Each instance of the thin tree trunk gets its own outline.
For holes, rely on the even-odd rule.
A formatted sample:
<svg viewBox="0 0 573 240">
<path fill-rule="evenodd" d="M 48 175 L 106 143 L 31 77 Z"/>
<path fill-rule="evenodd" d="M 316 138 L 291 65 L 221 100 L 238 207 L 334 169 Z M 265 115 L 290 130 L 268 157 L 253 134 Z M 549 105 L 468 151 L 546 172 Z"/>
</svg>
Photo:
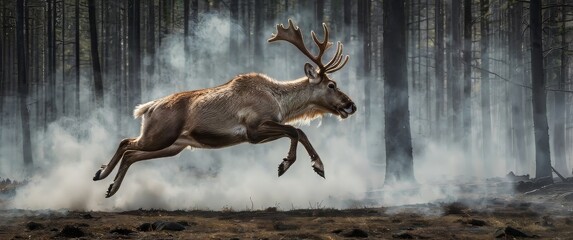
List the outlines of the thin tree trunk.
<svg viewBox="0 0 573 240">
<path fill-rule="evenodd" d="M 190 0 L 183 0 L 184 5 L 183 8 L 184 15 L 183 19 L 184 23 L 184 50 L 186 62 L 189 63 L 189 59 L 188 59 L 190 55 L 188 42 L 189 40 L 189 23 L 190 17 L 189 19 L 190 7 Z M 234 2 L 236 5 L 236 1 L 231 1 L 231 9 L 232 7 Z M 232 9 L 231 11 L 231 15 L 233 14 Z"/>
<path fill-rule="evenodd" d="M 491 125 L 490 82 L 489 73 L 490 69 L 489 48 L 489 23 L 490 19 L 488 14 L 490 5 L 489 0 L 481 0 L 480 3 L 481 14 L 480 35 L 481 35 L 480 42 L 481 67 L 482 71 L 480 72 L 481 78 L 481 102 L 482 124 L 482 159 L 489 159 L 491 156 L 492 146 L 491 148 L 492 134 Z"/>
<path fill-rule="evenodd" d="M 424 104 L 426 108 L 425 110 L 425 114 L 428 124 L 426 124 L 428 136 L 435 137 L 434 130 L 435 130 L 433 124 L 431 124 L 432 114 L 431 110 L 432 108 L 431 101 L 432 103 L 431 94 L 432 88 L 432 84 L 430 81 L 430 50 L 430 31 L 431 31 L 429 26 L 430 22 L 430 14 L 429 10 L 431 1 L 426 1 L 425 6 L 425 37 L 425 67 L 424 71 L 425 75 L 425 87 L 426 87 L 424 95 Z"/>
<path fill-rule="evenodd" d="M 200 0 L 192 0 L 191 5 L 191 19 L 193 22 L 193 24 L 197 24 L 198 22 L 199 2 L 198 1 Z"/>
<path fill-rule="evenodd" d="M 162 31 L 162 38 L 163 38 L 172 32 L 171 26 L 172 28 L 171 16 L 172 12 L 171 11 L 172 0 L 161 0 L 160 3 L 162 6 L 162 19 L 163 25 L 161 29 L 160 27 L 160 31 Z"/>
<path fill-rule="evenodd" d="M 97 7 L 96 9 L 96 13 L 99 13 L 100 19 L 99 38 L 99 43 L 98 49 L 100 49 L 100 66 L 102 70 L 103 75 L 108 72 L 107 71 L 107 49 L 108 51 L 107 44 L 109 39 L 107 38 L 106 33 L 107 19 L 105 15 L 107 11 L 106 6 L 107 0 L 100 0 L 100 5 L 99 10 L 99 12 Z M 106 78 L 103 79 L 103 84 L 106 85 L 107 83 Z"/>
<path fill-rule="evenodd" d="M 446 117 L 445 122 L 446 126 L 450 126 L 444 128 L 444 133 L 446 134 L 444 138 L 451 142 L 453 138 L 453 121 L 452 90 L 453 85 L 452 82 L 453 77 L 452 70 L 453 69 L 452 62 L 452 27 L 451 14 L 446 14 L 451 12 L 452 5 L 450 1 L 444 1 L 445 32 L 447 35 L 445 38 L 445 46 L 444 51 L 445 57 L 446 87 L 445 85 L 446 91 L 445 96 L 444 113 Z"/>
<path fill-rule="evenodd" d="M 463 54 L 464 70 L 463 93 L 464 94 L 463 101 L 463 133 L 464 137 L 463 141 L 465 150 L 470 152 L 473 147 L 471 140 L 471 76 L 472 42 L 472 23 L 471 0 L 464 0 L 464 29 Z"/>
<path fill-rule="evenodd" d="M 55 78 L 55 48 L 56 50 L 55 41 L 55 33 L 54 29 L 55 21 L 55 11 L 54 7 L 55 3 L 55 0 L 48 0 L 47 4 L 48 8 L 47 15 L 48 13 L 47 33 L 48 47 L 47 74 L 46 91 L 47 93 L 45 97 L 47 98 L 46 105 L 46 109 L 44 125 L 44 131 L 47 127 L 47 123 L 51 122 L 55 120 L 57 111 L 56 109 Z"/>
<path fill-rule="evenodd" d="M 385 184 L 390 184 L 394 182 L 415 182 L 413 170 L 413 161 L 408 96 L 406 22 L 404 4 L 402 1 L 383 1 L 384 29 L 383 35 L 384 67 L 384 77 L 385 129 L 386 167 Z"/>
<path fill-rule="evenodd" d="M 554 92 L 555 96 L 554 122 L 553 135 L 553 145 L 555 167 L 561 174 L 567 176 L 571 174 L 570 169 L 567 165 L 566 140 L 565 132 L 566 134 L 565 124 L 566 120 L 565 93 L 561 92 Z M 562 47 L 560 55 L 560 64 L 558 84 L 558 89 L 565 90 L 567 78 L 567 51 L 568 43 L 566 37 L 567 32 L 566 25 L 566 21 L 565 17 L 567 12 L 565 4 L 562 0 L 561 15 L 561 45 Z"/>
<path fill-rule="evenodd" d="M 148 56 L 149 60 L 147 67 L 147 71 L 148 79 L 146 88 L 149 89 L 153 86 L 152 85 L 154 77 L 153 77 L 155 70 L 155 11 L 155 7 L 154 0 L 148 0 L 148 11 L 147 34 L 147 42 L 146 40 L 147 45 L 146 52 Z M 186 50 L 186 56 L 188 56 L 188 43 L 185 44 Z M 186 32 L 185 41 L 188 41 L 188 34 Z M 185 20 L 187 26 L 189 20 Z M 185 27 L 188 28 L 188 26 Z"/>
<path fill-rule="evenodd" d="M 94 84 L 96 107 L 103 107 L 103 87 L 101 71 L 99 56 L 97 34 L 96 18 L 95 5 L 95 0 L 88 0 L 88 10 L 90 30 L 90 38 L 91 52 L 92 66 L 94 78 Z"/>
<path fill-rule="evenodd" d="M 62 7 L 61 14 L 62 23 L 61 30 L 61 40 L 62 46 L 61 50 L 62 74 L 62 90 L 61 88 L 62 94 L 61 93 L 62 102 L 62 115 L 66 116 L 66 92 L 65 61 L 65 30 L 66 26 L 65 15 L 65 3 L 63 0 L 61 3 L 61 9 Z"/>
<path fill-rule="evenodd" d="M 324 0 L 316 0 L 315 3 L 315 14 L 316 20 L 315 18 L 316 23 L 315 25 L 317 26 L 321 24 L 324 20 L 324 6 L 325 4 Z M 370 0 L 366 1 L 369 2 L 370 2 Z"/>
<path fill-rule="evenodd" d="M 435 90 L 436 108 L 435 118 L 436 126 L 436 137 L 439 141 L 441 139 L 444 126 L 443 112 L 444 108 L 444 51 L 444 19 L 442 9 L 442 0 L 435 0 L 435 29 L 436 33 L 435 48 L 435 64 L 436 92 Z"/>
<path fill-rule="evenodd" d="M 516 171 L 520 173 L 527 173 L 526 168 L 527 164 L 526 157 L 525 141 L 523 105 L 523 87 L 512 85 L 511 93 L 511 111 L 513 131 L 513 151 L 512 156 L 515 156 L 516 160 Z M 519 2 L 515 2 L 509 13 L 510 13 L 510 35 L 508 39 L 510 47 L 510 66 L 511 72 L 510 76 L 513 82 L 520 84 L 524 83 L 523 67 L 522 44 L 522 15 L 523 3 Z"/>
<path fill-rule="evenodd" d="M 369 27 L 370 17 L 370 1 L 359 1 L 357 5 L 358 11 L 357 26 L 359 33 L 359 35 L 362 39 L 362 48 L 363 58 L 360 64 L 362 68 L 361 74 L 364 79 L 366 79 L 364 85 L 364 105 L 366 109 L 370 109 L 370 84 L 371 58 L 371 43 Z M 370 127 L 370 111 L 366 111 L 364 119 L 364 127 L 367 131 Z"/>
<path fill-rule="evenodd" d="M 122 129 L 123 124 L 122 119 L 123 106 L 122 103 L 122 72 L 122 52 L 122 36 L 121 13 L 121 3 L 119 6 L 111 7 L 109 11 L 110 18 L 108 22 L 110 25 L 108 30 L 111 34 L 110 39 L 110 53 L 111 57 L 108 63 L 110 67 L 110 76 L 108 76 L 111 81 L 112 90 L 110 94 L 114 96 L 110 97 L 116 102 L 112 105 L 115 111 L 116 122 L 118 123 L 118 129 Z"/>
<path fill-rule="evenodd" d="M 239 33 L 238 29 L 235 27 L 231 27 L 230 30 L 229 53 L 230 51 L 231 62 L 238 62 L 238 56 L 237 54 L 239 47 L 238 43 Z M 238 24 L 239 22 L 239 5 L 238 1 L 230 1 L 230 10 L 231 20 L 233 24 Z"/>
<path fill-rule="evenodd" d="M 129 53 L 129 64 L 128 62 L 129 70 L 129 75 L 128 86 L 129 92 L 128 103 L 128 107 L 133 107 L 141 101 L 141 97 L 140 64 L 140 18 L 140 0 L 133 0 L 128 2 L 129 8 L 128 17 L 130 25 L 128 27 L 129 31 L 128 35 L 129 45 L 128 43 Z"/>
<path fill-rule="evenodd" d="M 26 56 L 26 41 L 24 32 L 25 26 L 24 27 L 25 21 L 24 8 L 25 0 L 17 0 L 17 8 L 16 12 L 17 16 L 16 23 L 17 40 L 18 50 L 18 95 L 21 121 L 22 139 L 22 147 L 24 164 L 29 170 L 33 163 L 32 154 L 32 150 L 29 121 L 29 112 L 27 103 L 28 89 L 27 75 Z"/>
<path fill-rule="evenodd" d="M 264 8 L 264 0 L 255 0 L 255 16 L 254 29 L 255 33 L 254 36 L 262 36 L 262 31 L 264 18 L 263 11 L 259 10 Z M 255 71 L 260 72 L 264 69 L 264 54 L 263 47 L 259 38 L 254 38 L 254 61 L 255 66 L 254 67 Z"/>
<path fill-rule="evenodd" d="M 120 73 L 121 75 L 120 86 L 121 108 L 120 113 L 125 113 L 129 111 L 131 98 L 128 94 L 129 80 L 129 74 L 130 70 L 128 62 L 129 62 L 129 46 L 130 26 L 129 14 L 130 6 L 129 8 L 130 1 L 122 1 L 123 5 L 121 9 L 119 17 L 120 19 L 118 23 L 121 27 L 121 44 L 119 47 L 121 55 L 121 64 Z M 124 120 L 126 119 L 125 116 L 122 116 Z"/>
<path fill-rule="evenodd" d="M 80 60 L 80 43 L 81 45 L 80 38 L 80 0 L 76 0 L 75 3 L 75 44 L 74 48 L 75 54 L 75 101 L 76 105 L 75 112 L 76 117 L 80 117 L 80 69 L 81 65 Z"/>
<path fill-rule="evenodd" d="M 40 89 L 44 87 L 43 80 L 42 82 L 43 76 L 41 78 L 40 72 L 44 73 L 43 68 L 43 63 L 44 57 L 40 53 L 44 54 L 45 45 L 41 40 L 40 42 L 41 36 L 45 36 L 44 27 L 39 31 L 35 31 L 36 46 L 35 53 L 34 57 L 36 62 L 34 70 L 35 88 L 34 86 L 35 95 L 37 102 L 35 110 L 35 131 L 40 130 L 41 122 L 42 122 L 41 111 L 43 108 L 44 104 L 39 100 L 44 98 L 41 94 Z M 34 26 L 40 26 L 39 22 L 46 22 L 41 20 L 43 16 L 42 14 L 37 14 L 34 20 Z M 44 12 L 43 8 L 42 10 L 38 12 Z M 39 70 L 42 69 L 42 71 Z"/>
<path fill-rule="evenodd" d="M 4 120 L 5 118 L 3 110 L 4 110 L 4 105 L 6 100 L 5 93 L 5 87 L 6 89 L 5 83 L 7 79 L 6 74 L 5 76 L 4 56 L 5 34 L 1 34 L 0 37 L 0 126 L 4 126 Z M 4 19 L 5 11 L 4 9 L 0 9 L 0 28 L 3 28 L 4 24 Z M 3 127 L 0 127 L 0 141 L 2 141 L 3 133 Z"/>
<path fill-rule="evenodd" d="M 343 21 L 344 25 L 343 32 L 345 32 L 345 34 L 343 34 L 344 38 L 344 43 L 346 43 L 350 45 L 352 32 L 352 9 L 353 3 L 352 5 L 352 0 L 343 0 Z M 350 71 L 343 71 L 342 75 L 344 79 L 349 79 L 350 77 Z M 359 135 L 358 131 L 352 131 L 353 137 L 352 135 L 352 139 L 356 139 Z"/>
<path fill-rule="evenodd" d="M 541 1 L 534 0 L 530 2 L 530 27 L 531 49 L 531 64 L 532 90 L 533 94 L 532 99 L 535 142 L 535 147 L 536 151 L 535 155 L 536 163 L 536 178 L 549 177 L 552 182 L 552 175 L 550 155 L 548 127 L 547 119 L 546 100 L 545 82 L 543 65 L 542 32 Z"/>
<path fill-rule="evenodd" d="M 453 123 L 452 128 L 455 143 L 461 141 L 463 137 L 462 122 L 462 95 L 462 90 L 461 85 L 462 81 L 461 76 L 461 59 L 460 55 L 461 51 L 460 15 L 461 3 L 460 1 L 452 1 L 451 20 L 452 47 L 451 54 L 452 67 L 450 80 L 451 82 L 451 87 L 452 115 Z"/>
<path fill-rule="evenodd" d="M 343 13 L 344 23 L 347 28 L 350 28 L 352 15 L 351 13 L 352 11 L 352 0 L 343 0 L 344 2 L 344 8 Z M 347 33 L 349 33 L 349 30 L 351 29 L 347 29 Z M 348 42 L 347 40 L 346 42 Z"/>
<path fill-rule="evenodd" d="M 35 26 L 35 19 L 29 16 L 35 16 L 35 12 L 36 11 L 27 6 L 26 11 L 26 19 L 25 23 L 26 27 L 26 36 L 29 40 L 28 51 L 29 57 L 26 58 L 28 62 L 27 67 L 27 71 L 28 93 L 28 97 L 36 99 L 39 97 L 34 94 L 34 90 L 30 91 L 30 86 L 36 86 L 34 70 L 38 59 L 34 57 L 38 47 L 36 35 L 35 37 L 33 33 Z M 37 125 L 32 124 L 34 123 L 33 118 L 30 113 L 31 111 L 29 108 L 28 110 L 30 129 L 33 130 L 37 130 Z M 38 108 L 38 103 L 34 104 L 34 108 Z M 30 137 L 33 138 L 33 136 Z"/>
</svg>

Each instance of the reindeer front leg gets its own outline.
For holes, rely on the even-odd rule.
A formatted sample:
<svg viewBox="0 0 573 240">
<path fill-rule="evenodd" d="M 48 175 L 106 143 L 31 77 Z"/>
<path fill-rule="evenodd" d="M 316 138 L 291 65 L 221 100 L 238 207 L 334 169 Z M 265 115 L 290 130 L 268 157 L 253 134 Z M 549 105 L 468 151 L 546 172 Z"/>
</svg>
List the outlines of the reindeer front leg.
<svg viewBox="0 0 573 240">
<path fill-rule="evenodd" d="M 296 152 L 298 143 L 298 139 L 296 138 L 291 138 L 291 143 L 287 157 L 283 159 L 283 161 L 278 167 L 278 175 L 279 177 L 283 175 L 296 160 Z"/>
<path fill-rule="evenodd" d="M 247 137 L 250 143 L 262 143 L 272 141 L 282 137 L 288 137 L 291 139 L 291 143 L 288 155 L 279 166 L 278 171 L 279 177 L 286 172 L 291 165 L 296 161 L 296 154 L 297 142 L 301 142 L 307 151 L 311 158 L 314 171 L 322 177 L 324 178 L 324 168 L 320 158 L 308 140 L 305 134 L 301 130 L 289 125 L 285 125 L 271 121 L 267 121 L 253 128 L 248 128 L 247 133 Z"/>
<path fill-rule="evenodd" d="M 313 169 L 318 175 L 324 178 L 325 178 L 324 171 L 324 166 L 318 154 L 313 147 L 308 139 L 306 135 L 302 130 L 297 128 L 298 135 L 298 139 L 305 148 L 311 158 L 311 161 Z"/>
</svg>

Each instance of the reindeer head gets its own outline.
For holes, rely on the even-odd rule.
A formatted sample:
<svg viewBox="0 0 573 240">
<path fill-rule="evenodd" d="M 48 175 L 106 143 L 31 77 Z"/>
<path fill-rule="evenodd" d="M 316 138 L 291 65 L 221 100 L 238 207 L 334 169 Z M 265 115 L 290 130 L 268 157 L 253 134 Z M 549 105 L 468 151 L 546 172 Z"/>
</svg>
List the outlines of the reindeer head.
<svg viewBox="0 0 573 240">
<path fill-rule="evenodd" d="M 329 31 L 327 26 L 323 22 L 323 27 L 325 36 L 323 41 L 320 42 L 313 30 L 311 33 L 313 40 L 320 50 L 317 56 L 311 54 L 304 44 L 302 34 L 299 28 L 293 25 L 292 20 L 288 19 L 289 26 L 286 28 L 281 24 L 277 26 L 277 33 L 272 35 L 268 42 L 272 42 L 281 40 L 289 42 L 295 46 L 313 62 L 317 65 L 318 69 L 308 62 L 304 66 L 304 72 L 309 81 L 309 86 L 312 90 L 311 103 L 331 113 L 339 116 L 345 118 L 352 114 L 356 111 L 356 106 L 350 98 L 338 88 L 336 82 L 331 79 L 328 74 L 339 70 L 349 61 L 349 56 L 342 56 L 343 45 L 338 41 L 335 55 L 326 65 L 322 63 L 322 58 L 326 50 L 332 46 L 332 42 L 329 42 Z"/>
</svg>

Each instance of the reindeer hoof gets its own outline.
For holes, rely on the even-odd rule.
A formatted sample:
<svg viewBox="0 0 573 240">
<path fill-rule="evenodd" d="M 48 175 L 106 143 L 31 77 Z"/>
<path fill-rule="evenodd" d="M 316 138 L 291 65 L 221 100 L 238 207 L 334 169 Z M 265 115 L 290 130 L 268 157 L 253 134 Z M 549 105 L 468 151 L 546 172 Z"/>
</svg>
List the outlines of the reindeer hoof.
<svg viewBox="0 0 573 240">
<path fill-rule="evenodd" d="M 93 181 L 96 181 L 101 180 L 100 177 L 102 170 L 101 168 L 100 170 L 99 170 L 96 172 L 94 178 L 93 176 Z"/>
<path fill-rule="evenodd" d="M 289 168 L 293 163 L 294 162 L 293 160 L 289 160 L 286 158 L 284 158 L 282 163 L 278 165 L 278 177 L 282 176 Z"/>
<path fill-rule="evenodd" d="M 114 196 L 112 195 L 116 192 L 114 190 L 112 193 L 112 189 L 114 185 L 114 183 L 112 183 L 108 188 L 107 192 L 106 190 L 106 196 L 104 197 L 108 198 L 112 196 Z"/>
<path fill-rule="evenodd" d="M 316 168 L 313 168 L 316 173 L 320 176 L 325 179 L 324 171 Z"/>
<path fill-rule="evenodd" d="M 93 178 L 93 182 L 94 181 L 102 180 L 104 178 L 101 178 L 101 174 L 103 170 L 108 166 L 106 165 L 102 165 L 100 169 L 98 170 Z"/>
<path fill-rule="evenodd" d="M 325 178 L 324 169 L 322 162 L 318 161 L 312 161 L 312 166 L 314 171 L 320 176 L 324 178 Z"/>
</svg>

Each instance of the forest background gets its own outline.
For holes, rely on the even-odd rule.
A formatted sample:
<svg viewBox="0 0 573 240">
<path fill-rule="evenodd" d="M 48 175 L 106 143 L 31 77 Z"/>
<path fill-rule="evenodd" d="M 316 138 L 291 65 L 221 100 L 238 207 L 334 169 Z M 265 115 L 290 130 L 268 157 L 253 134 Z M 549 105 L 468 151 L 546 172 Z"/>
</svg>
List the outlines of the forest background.
<svg viewBox="0 0 573 240">
<path fill-rule="evenodd" d="M 510 171 L 540 177 L 551 176 L 551 165 L 564 176 L 571 176 L 573 145 L 573 89 L 570 57 L 573 53 L 573 0 L 521 1 L 489 0 L 410 0 L 396 5 L 396 1 L 362 0 L 273 1 L 173 0 L 118 1 L 100 0 L 1 0 L 0 12 L 0 177 L 31 181 L 17 196 L 21 207 L 40 208 L 74 207 L 92 209 L 147 207 L 179 208 L 235 206 L 243 207 L 253 201 L 262 206 L 282 204 L 283 208 L 306 206 L 307 202 L 324 202 L 337 208 L 352 205 L 349 199 L 361 199 L 369 190 L 381 187 L 385 181 L 416 181 L 428 188 L 417 198 L 386 197 L 385 203 L 417 202 L 457 196 L 457 188 L 435 189 L 436 183 L 456 179 L 470 180 L 503 175 Z M 320 23 L 325 22 L 331 29 L 331 40 L 345 43 L 345 53 L 351 56 L 350 64 L 332 76 L 357 104 L 358 113 L 343 121 L 327 118 L 303 127 L 325 161 L 327 180 L 320 182 L 301 158 L 292 171 L 277 181 L 274 171 L 286 149 L 286 140 L 258 146 L 244 145 L 217 151 L 205 150 L 187 151 L 171 160 L 158 160 L 135 166 L 124 184 L 125 193 L 110 202 L 103 202 L 104 184 L 91 182 L 92 173 L 107 161 L 120 139 L 138 134 L 139 123 L 131 118 L 131 111 L 135 105 L 176 92 L 221 85 L 239 73 L 261 72 L 277 79 L 293 79 L 303 76 L 302 66 L 307 60 L 292 46 L 265 43 L 278 23 L 285 24 L 290 17 L 299 25 L 310 47 L 310 29 L 322 35 Z M 388 101 L 390 89 L 406 95 L 406 103 Z M 408 133 L 392 132 L 405 124 L 409 125 Z M 392 125 L 387 124 L 388 116 L 402 116 Z M 69 198 L 70 191 L 79 191 L 78 197 Z"/>
</svg>

